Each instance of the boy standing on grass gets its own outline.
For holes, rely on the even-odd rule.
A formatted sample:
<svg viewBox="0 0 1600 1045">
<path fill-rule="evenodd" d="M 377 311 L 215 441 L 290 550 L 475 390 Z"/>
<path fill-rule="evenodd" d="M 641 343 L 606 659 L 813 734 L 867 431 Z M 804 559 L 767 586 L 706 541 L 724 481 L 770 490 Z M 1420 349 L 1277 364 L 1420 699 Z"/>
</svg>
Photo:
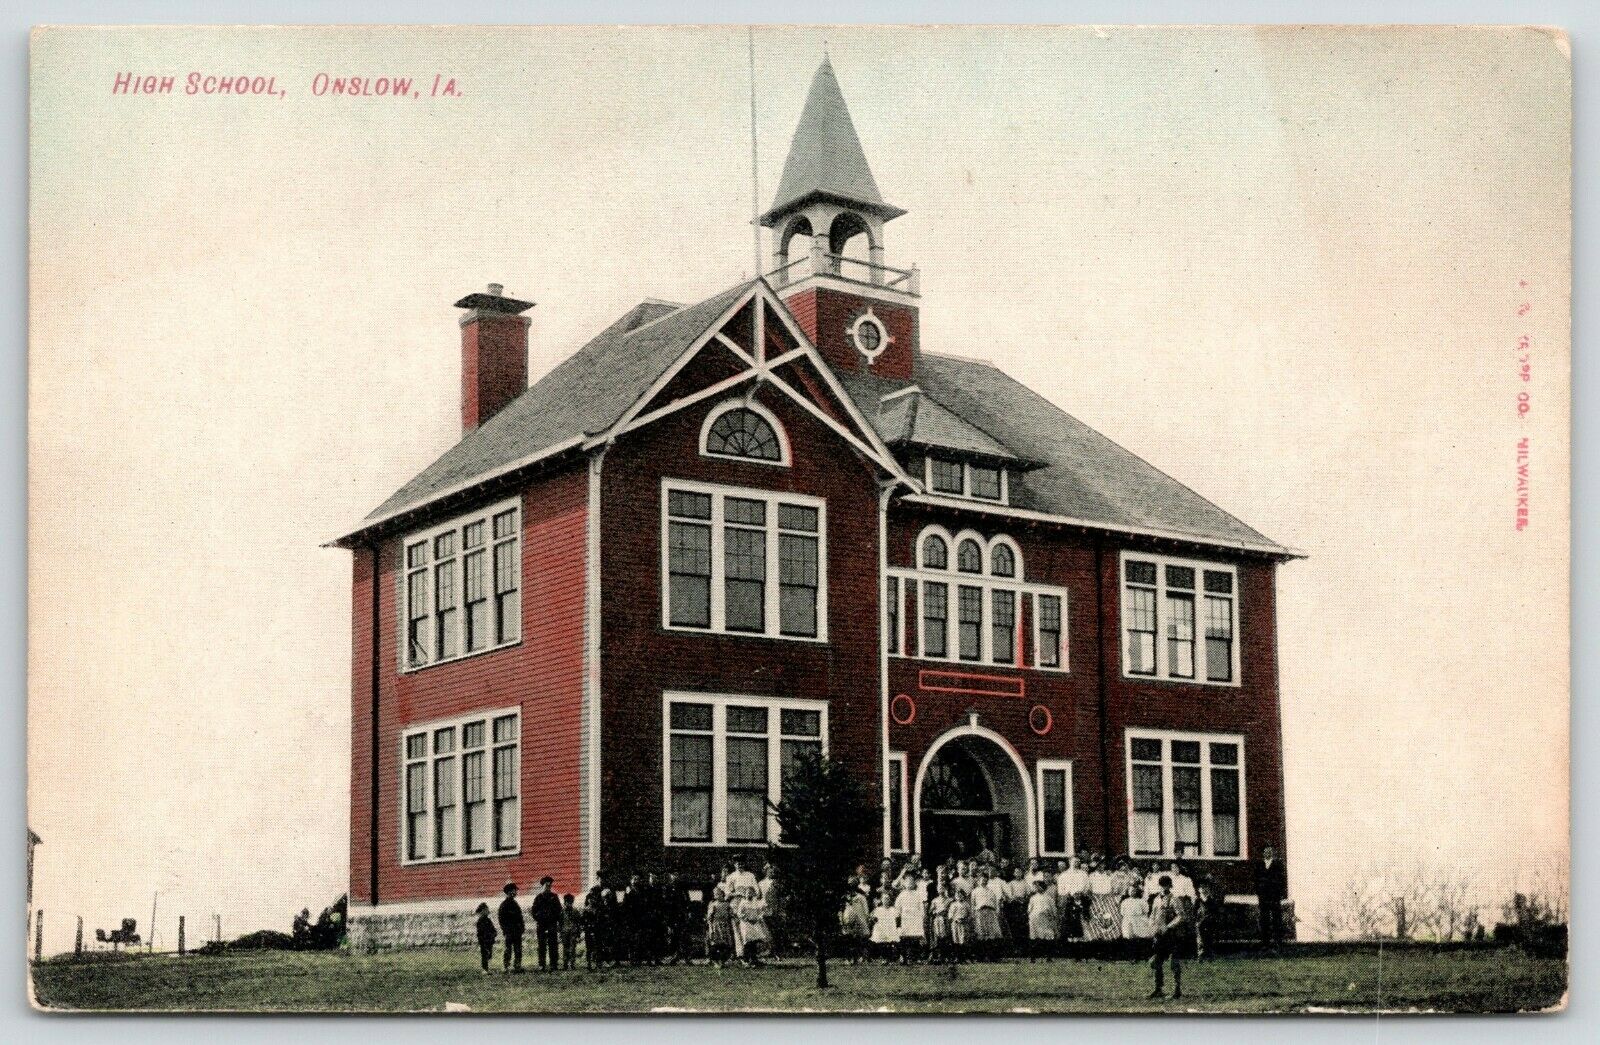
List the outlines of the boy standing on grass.
<svg viewBox="0 0 1600 1045">
<path fill-rule="evenodd" d="M 560 921 L 561 965 L 566 970 L 574 970 L 577 944 L 582 930 L 582 915 L 575 906 L 575 896 L 569 893 L 563 896 Z"/>
<path fill-rule="evenodd" d="M 1164 998 L 1163 963 L 1170 963 L 1174 987 L 1172 998 L 1176 1000 L 1182 998 L 1180 949 L 1188 933 L 1187 926 L 1188 918 L 1186 901 L 1174 894 L 1170 875 L 1161 875 L 1158 881 L 1160 892 L 1150 900 L 1150 919 L 1155 932 L 1153 953 L 1150 963 L 1154 973 L 1154 985 L 1149 998 Z"/>
<path fill-rule="evenodd" d="M 476 932 L 480 953 L 482 973 L 488 974 L 497 933 L 487 903 L 480 903 L 476 909 Z"/>
<path fill-rule="evenodd" d="M 503 889 L 505 896 L 498 909 L 498 919 L 501 932 L 505 939 L 503 954 L 503 967 L 507 972 L 522 973 L 522 941 L 525 925 L 523 915 L 517 900 L 517 887 L 514 882 L 507 882 Z"/>
</svg>

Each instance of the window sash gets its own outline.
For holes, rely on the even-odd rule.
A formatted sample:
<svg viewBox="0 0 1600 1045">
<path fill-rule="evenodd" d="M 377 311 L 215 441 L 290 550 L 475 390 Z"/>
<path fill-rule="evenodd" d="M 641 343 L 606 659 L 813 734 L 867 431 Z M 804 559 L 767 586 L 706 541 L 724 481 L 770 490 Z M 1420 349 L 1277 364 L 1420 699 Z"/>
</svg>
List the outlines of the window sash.
<svg viewBox="0 0 1600 1045">
<path fill-rule="evenodd" d="M 520 639 L 520 502 L 513 499 L 408 537 L 401 542 L 406 570 L 399 578 L 401 602 L 406 607 L 402 626 L 401 671 L 409 671 L 513 644 Z M 497 538 L 491 546 L 485 546 L 485 535 L 492 526 Z M 492 561 L 493 578 L 484 576 Z"/>
<path fill-rule="evenodd" d="M 1037 785 L 1039 796 L 1040 820 L 1039 848 L 1041 855 L 1062 856 L 1071 854 L 1073 843 L 1071 765 L 1069 761 L 1040 760 L 1037 767 Z"/>
<path fill-rule="evenodd" d="M 922 626 L 919 630 L 920 647 L 923 657 L 945 658 L 948 654 L 948 585 L 942 582 L 927 581 L 922 584 L 921 602 Z"/>
<path fill-rule="evenodd" d="M 1239 685 L 1240 660 L 1236 567 L 1140 554 L 1125 553 L 1122 558 L 1123 675 L 1202 684 Z"/>
<path fill-rule="evenodd" d="M 885 608 L 886 648 L 889 655 L 898 655 L 901 651 L 902 636 L 901 621 L 901 580 L 897 577 L 887 577 L 886 582 Z"/>
<path fill-rule="evenodd" d="M 888 780 L 885 800 L 887 812 L 888 840 L 889 850 L 895 852 L 909 851 L 907 795 L 907 776 L 908 772 L 907 757 L 904 753 L 894 752 L 888 756 Z"/>
<path fill-rule="evenodd" d="M 1004 589 L 990 589 L 990 598 L 992 607 L 991 622 L 991 663 L 1010 665 L 1016 664 L 1016 597 L 1014 592 Z"/>
<path fill-rule="evenodd" d="M 1035 654 L 1035 663 L 1038 667 L 1057 668 L 1062 666 L 1062 635 L 1063 599 L 1059 595 L 1037 594 L 1035 598 L 1037 636 Z"/>
<path fill-rule="evenodd" d="M 781 799 L 784 783 L 807 752 L 826 753 L 827 707 L 823 702 L 794 699 L 668 693 L 664 703 L 665 762 L 663 780 L 664 841 L 670 845 L 726 845 L 759 844 L 776 839 L 777 826 L 770 809 Z M 710 712 L 709 719 L 674 715 L 674 709 L 701 708 Z"/>
<path fill-rule="evenodd" d="M 663 484 L 663 623 L 668 628 L 813 640 L 825 640 L 826 580 L 823 501 L 799 495 L 670 481 Z"/>
<path fill-rule="evenodd" d="M 1133 855 L 1212 859 L 1236 859 L 1242 855 L 1245 832 L 1243 738 L 1236 735 L 1141 731 L 1129 731 L 1127 743 L 1129 802 L 1129 846 Z"/>
<path fill-rule="evenodd" d="M 402 798 L 405 834 L 401 862 L 405 864 L 459 860 L 511 854 L 520 850 L 520 822 L 517 816 L 521 766 L 518 710 L 479 713 L 458 719 L 409 725 L 401 736 L 401 757 L 405 786 Z M 494 723 L 496 743 L 489 745 L 489 724 Z"/>
</svg>

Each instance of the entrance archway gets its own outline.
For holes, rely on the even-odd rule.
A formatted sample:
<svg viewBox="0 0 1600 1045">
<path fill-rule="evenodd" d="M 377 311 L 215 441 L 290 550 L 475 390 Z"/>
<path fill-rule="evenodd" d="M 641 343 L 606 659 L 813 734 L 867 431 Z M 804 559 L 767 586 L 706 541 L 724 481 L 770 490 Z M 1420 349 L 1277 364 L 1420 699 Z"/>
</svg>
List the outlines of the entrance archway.
<svg viewBox="0 0 1600 1045">
<path fill-rule="evenodd" d="M 915 847 L 929 867 L 948 858 L 974 856 L 985 847 L 1014 861 L 1024 861 L 1036 852 L 1034 801 L 1022 760 L 1002 737 L 973 723 L 944 734 L 927 752 L 918 771 L 914 793 Z"/>
</svg>

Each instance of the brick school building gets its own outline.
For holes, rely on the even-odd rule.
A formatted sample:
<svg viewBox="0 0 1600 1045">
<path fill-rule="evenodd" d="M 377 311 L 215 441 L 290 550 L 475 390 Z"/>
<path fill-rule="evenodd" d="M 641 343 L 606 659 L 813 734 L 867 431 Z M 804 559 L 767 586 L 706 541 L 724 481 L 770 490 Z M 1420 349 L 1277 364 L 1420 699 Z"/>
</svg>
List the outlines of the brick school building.
<svg viewBox="0 0 1600 1045">
<path fill-rule="evenodd" d="M 468 939 L 471 909 L 506 883 L 553 875 L 558 891 L 580 893 L 598 876 L 667 869 L 704 883 L 735 852 L 759 860 L 775 830 L 766 802 L 781 797 L 786 767 L 803 752 L 819 751 L 853 766 L 881 808 L 880 849 L 937 859 L 986 847 L 1017 860 L 1089 851 L 1197 860 L 1230 892 L 1250 892 L 1247 860 L 1286 844 L 1274 590 L 1278 567 L 1296 555 L 991 366 L 921 341 L 918 272 L 890 265 L 885 229 L 904 213 L 881 196 L 830 63 L 817 70 L 770 210 L 771 269 L 762 277 L 689 304 L 642 300 L 531 387 L 526 383 L 530 308 L 495 285 L 460 298 L 462 439 L 335 543 L 352 552 L 351 930 L 357 945 Z"/>
</svg>

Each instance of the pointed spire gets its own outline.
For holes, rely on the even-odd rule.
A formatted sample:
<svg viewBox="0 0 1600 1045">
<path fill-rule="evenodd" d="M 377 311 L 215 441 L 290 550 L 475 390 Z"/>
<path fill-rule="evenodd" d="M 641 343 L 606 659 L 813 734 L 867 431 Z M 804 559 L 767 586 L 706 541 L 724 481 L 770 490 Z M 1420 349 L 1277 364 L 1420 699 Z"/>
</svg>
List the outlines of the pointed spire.
<svg viewBox="0 0 1600 1045">
<path fill-rule="evenodd" d="M 815 74 L 788 155 L 774 203 L 760 221 L 770 227 L 817 196 L 845 203 L 888 219 L 906 212 L 884 202 L 869 166 L 830 60 L 825 56 Z"/>
</svg>

